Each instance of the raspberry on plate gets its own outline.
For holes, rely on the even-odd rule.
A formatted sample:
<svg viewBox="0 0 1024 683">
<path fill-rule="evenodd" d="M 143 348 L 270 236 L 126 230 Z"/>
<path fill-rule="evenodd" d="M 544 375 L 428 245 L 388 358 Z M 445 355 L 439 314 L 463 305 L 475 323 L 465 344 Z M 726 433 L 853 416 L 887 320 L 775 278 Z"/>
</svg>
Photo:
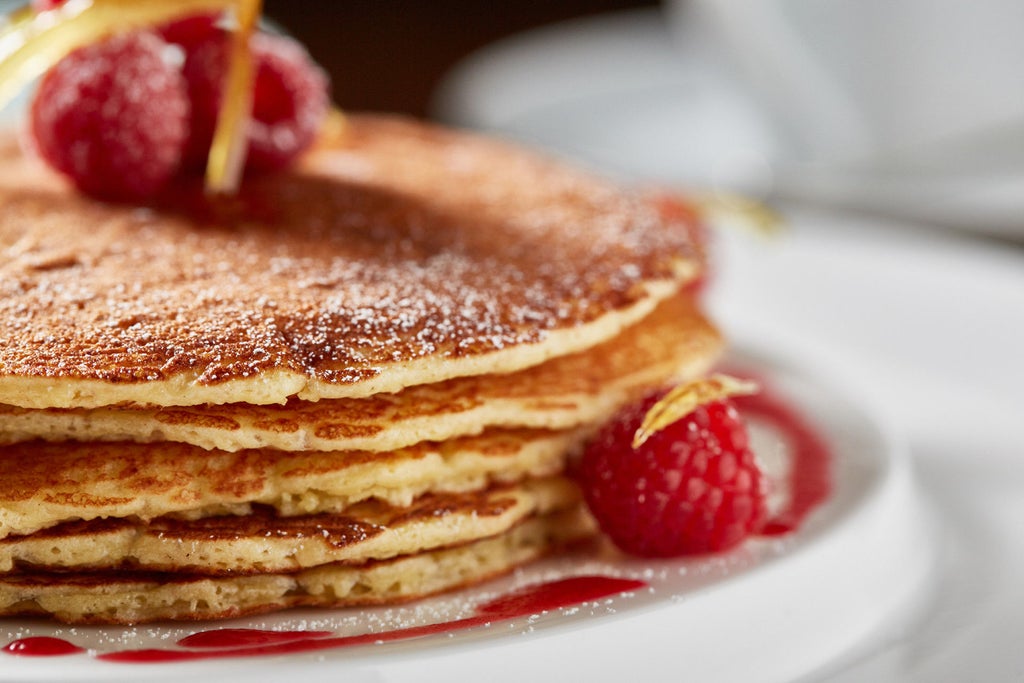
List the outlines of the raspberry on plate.
<svg viewBox="0 0 1024 683">
<path fill-rule="evenodd" d="M 624 409 L 598 433 L 589 444 L 580 463 L 578 476 L 587 504 L 602 529 L 621 550 L 638 556 L 667 557 L 729 549 L 763 526 L 767 515 L 765 479 L 750 449 L 746 429 L 733 403 L 726 398 L 699 405 L 691 412 L 648 434 L 641 444 L 633 448 L 634 439 L 652 408 L 656 410 L 665 394 L 658 393 Z"/>
<path fill-rule="evenodd" d="M 118 35 L 71 52 L 44 76 L 32 102 L 29 118 L 31 138 L 37 151 L 49 164 L 72 180 L 82 191 L 100 198 L 119 201 L 133 201 L 153 196 L 178 170 L 188 133 L 189 104 L 184 79 L 167 53 L 168 44 L 152 33 L 142 31 Z"/>
</svg>

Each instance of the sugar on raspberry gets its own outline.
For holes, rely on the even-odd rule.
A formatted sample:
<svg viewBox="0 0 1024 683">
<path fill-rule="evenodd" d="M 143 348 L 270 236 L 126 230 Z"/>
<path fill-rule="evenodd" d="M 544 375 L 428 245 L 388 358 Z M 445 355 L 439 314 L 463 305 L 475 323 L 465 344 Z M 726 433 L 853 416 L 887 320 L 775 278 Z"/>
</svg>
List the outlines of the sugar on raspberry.
<svg viewBox="0 0 1024 683">
<path fill-rule="evenodd" d="M 729 549 L 762 527 L 766 519 L 766 481 L 750 448 L 746 428 L 733 403 L 727 397 L 695 403 L 690 390 L 690 404 L 679 418 L 663 410 L 672 397 L 660 392 L 626 408 L 604 426 L 587 447 L 580 462 L 577 475 L 588 506 L 603 531 L 621 550 L 638 556 L 667 557 Z M 659 408 L 663 412 L 645 432 L 647 439 L 634 448 L 634 436 Z"/>
<path fill-rule="evenodd" d="M 108 200 L 133 201 L 152 197 L 178 170 L 188 134 L 189 105 L 186 86 L 179 69 L 167 52 L 168 45 L 152 32 L 138 31 L 114 36 L 75 50 L 59 62 L 43 77 L 32 102 L 29 115 L 31 142 L 40 155 L 84 192 Z"/>
</svg>

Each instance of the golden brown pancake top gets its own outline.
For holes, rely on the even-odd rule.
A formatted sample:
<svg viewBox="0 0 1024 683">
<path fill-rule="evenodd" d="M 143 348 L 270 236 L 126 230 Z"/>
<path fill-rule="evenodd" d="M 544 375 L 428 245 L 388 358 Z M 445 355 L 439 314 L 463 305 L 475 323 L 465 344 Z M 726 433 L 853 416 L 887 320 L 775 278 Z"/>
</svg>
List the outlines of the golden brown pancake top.
<svg viewBox="0 0 1024 683">
<path fill-rule="evenodd" d="M 334 384 L 357 383 L 376 376 L 384 366 L 430 357 L 458 359 L 543 340 L 550 331 L 580 326 L 639 301 L 650 282 L 682 279 L 680 265 L 695 269 L 697 256 L 686 225 L 663 217 L 650 202 L 590 176 L 504 144 L 404 120 L 353 116 L 342 140 L 320 148 L 295 172 L 250 179 L 237 199 L 216 202 L 203 199 L 197 189 L 179 189 L 161 200 L 162 210 L 106 205 L 79 195 L 22 155 L 12 140 L 0 147 L 0 376 L 91 379 L 117 383 L 154 381 L 189 372 L 206 384 L 257 376 L 270 369 L 285 369 Z"/>
</svg>

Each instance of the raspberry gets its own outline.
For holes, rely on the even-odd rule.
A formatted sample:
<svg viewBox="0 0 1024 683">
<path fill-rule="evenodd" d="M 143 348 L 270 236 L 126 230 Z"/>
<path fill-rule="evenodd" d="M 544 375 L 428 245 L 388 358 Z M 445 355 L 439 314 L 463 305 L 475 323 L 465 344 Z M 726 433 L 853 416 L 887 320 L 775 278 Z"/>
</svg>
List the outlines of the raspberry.
<svg viewBox="0 0 1024 683">
<path fill-rule="evenodd" d="M 253 97 L 253 111 L 248 133 L 249 148 L 247 160 L 247 167 L 265 170 L 283 167 L 313 142 L 329 106 L 328 79 L 322 70 L 313 62 L 300 44 L 288 38 L 257 33 L 252 39 L 251 46 L 256 69 Z M 184 45 L 187 54 L 184 71 L 192 104 L 191 134 L 186 155 L 189 165 L 202 166 L 206 161 L 216 125 L 225 73 L 228 63 L 229 33 L 217 30 L 190 45 Z"/>
<path fill-rule="evenodd" d="M 167 60 L 167 44 L 150 32 L 135 32 L 116 36 L 73 51 L 45 75 L 31 105 L 29 121 L 31 135 L 38 153 L 57 170 L 66 175 L 84 192 L 107 200 L 130 201 L 152 197 L 178 169 L 188 132 L 189 105 L 185 83 L 178 69 Z"/>
<path fill-rule="evenodd" d="M 163 25 L 157 29 L 159 34 L 166 42 L 178 45 L 188 52 L 221 31 L 216 25 L 220 15 L 215 13 L 202 13 L 183 18 Z"/>
<path fill-rule="evenodd" d="M 762 526 L 766 520 L 765 480 L 749 448 L 746 429 L 732 402 L 726 399 L 709 402 L 654 434 L 634 450 L 631 442 L 645 415 L 663 395 L 656 394 L 621 411 L 589 444 L 579 465 L 578 477 L 589 508 L 603 530 L 620 549 L 639 556 L 664 557 L 728 549 Z"/>
</svg>

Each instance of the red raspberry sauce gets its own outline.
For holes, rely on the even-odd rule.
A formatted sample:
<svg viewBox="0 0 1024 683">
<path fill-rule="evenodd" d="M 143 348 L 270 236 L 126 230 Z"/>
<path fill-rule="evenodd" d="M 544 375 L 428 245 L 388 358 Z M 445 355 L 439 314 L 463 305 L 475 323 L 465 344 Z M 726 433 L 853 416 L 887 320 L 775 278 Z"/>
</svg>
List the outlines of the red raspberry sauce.
<svg viewBox="0 0 1024 683">
<path fill-rule="evenodd" d="M 323 632 L 295 632 L 287 633 L 233 629 L 215 630 L 195 634 L 179 641 L 181 647 L 202 648 L 198 650 L 153 649 L 106 653 L 97 656 L 100 660 L 139 663 L 165 662 L 261 655 L 276 655 L 308 652 L 360 645 L 406 640 L 423 636 L 458 631 L 494 622 L 532 615 L 643 588 L 648 584 L 641 581 L 599 576 L 581 576 L 529 586 L 479 606 L 473 616 L 453 621 L 382 632 L 340 637 L 329 637 Z"/>
<path fill-rule="evenodd" d="M 13 641 L 4 647 L 3 651 L 13 655 L 39 657 L 60 656 L 81 653 L 85 650 L 65 640 L 57 638 L 37 636 L 38 637 L 29 637 Z"/>
<path fill-rule="evenodd" d="M 763 535 L 780 535 L 798 529 L 808 515 L 829 496 L 832 488 L 830 450 L 826 442 L 806 420 L 784 400 L 776 396 L 767 388 L 757 395 L 736 397 L 732 399 L 744 416 L 756 417 L 767 421 L 787 437 L 793 448 L 789 485 L 791 496 L 786 508 L 767 522 L 760 532 Z"/>
</svg>

